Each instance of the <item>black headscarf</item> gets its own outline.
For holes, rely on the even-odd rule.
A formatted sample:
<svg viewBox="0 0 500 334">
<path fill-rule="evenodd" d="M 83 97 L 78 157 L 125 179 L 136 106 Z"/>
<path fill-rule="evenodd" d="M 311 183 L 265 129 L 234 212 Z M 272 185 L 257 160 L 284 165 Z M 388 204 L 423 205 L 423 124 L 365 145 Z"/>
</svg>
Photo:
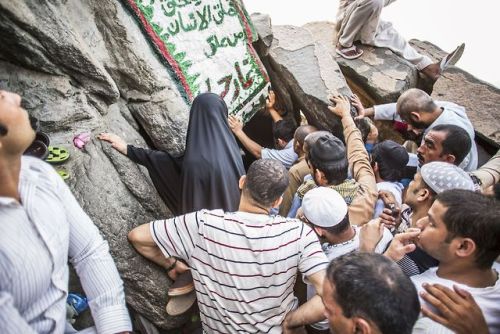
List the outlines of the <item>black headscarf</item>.
<svg viewBox="0 0 500 334">
<path fill-rule="evenodd" d="M 147 167 L 154 185 L 165 202 L 174 214 L 182 214 L 204 209 L 222 209 L 226 211 L 234 211 L 238 209 L 240 194 L 237 180 L 245 173 L 238 145 L 229 127 L 227 119 L 228 111 L 226 104 L 217 94 L 205 93 L 196 97 L 191 107 L 185 152 L 183 157 L 173 157 L 166 152 L 141 149 L 129 145 L 127 155 L 134 161 Z"/>
</svg>

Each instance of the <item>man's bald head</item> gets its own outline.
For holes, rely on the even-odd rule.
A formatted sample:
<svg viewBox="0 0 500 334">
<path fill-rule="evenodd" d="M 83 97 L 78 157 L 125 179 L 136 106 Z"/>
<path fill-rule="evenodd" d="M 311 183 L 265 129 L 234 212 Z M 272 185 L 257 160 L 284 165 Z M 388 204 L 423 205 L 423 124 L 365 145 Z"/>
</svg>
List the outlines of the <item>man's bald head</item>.
<svg viewBox="0 0 500 334">
<path fill-rule="evenodd" d="M 302 125 L 297 128 L 294 135 L 294 148 L 295 152 L 299 155 L 303 154 L 303 147 L 305 140 L 306 137 L 310 134 L 317 131 L 317 127 L 310 125 Z"/>
<path fill-rule="evenodd" d="M 408 90 L 402 94 L 399 98 L 397 102 L 397 111 L 402 120 L 416 128 L 422 129 L 427 127 L 429 125 L 419 119 L 417 119 L 413 113 L 433 113 L 438 107 L 430 96 L 425 92 L 419 89 L 414 88 Z"/>
</svg>

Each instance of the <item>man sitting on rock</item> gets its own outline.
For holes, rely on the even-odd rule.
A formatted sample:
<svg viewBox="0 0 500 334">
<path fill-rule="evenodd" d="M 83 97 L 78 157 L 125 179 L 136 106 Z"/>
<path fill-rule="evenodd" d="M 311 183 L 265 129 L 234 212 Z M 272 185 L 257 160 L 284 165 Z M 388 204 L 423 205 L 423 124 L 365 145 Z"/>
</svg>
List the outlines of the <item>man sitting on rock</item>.
<svg viewBox="0 0 500 334">
<path fill-rule="evenodd" d="M 420 275 L 411 278 L 419 292 L 423 292 L 426 285 L 437 283 L 452 289 L 454 285 L 469 292 L 481 309 L 488 325 L 490 333 L 500 333 L 500 284 L 499 273 L 492 267 L 496 258 L 500 255 L 500 225 L 498 219 L 500 215 L 500 204 L 497 200 L 471 191 L 461 190 L 451 190 L 438 195 L 428 214 L 425 218 L 418 221 L 417 225 L 421 231 L 416 241 L 419 246 L 430 255 L 439 260 L 439 266 L 428 270 Z M 439 325 L 428 318 L 421 318 L 416 324 L 414 333 L 443 333 L 439 329 Z M 423 307 L 429 309 L 429 305 L 423 301 Z"/>
<path fill-rule="evenodd" d="M 299 157 L 294 150 L 294 140 L 293 140 L 296 127 L 292 120 L 284 120 L 275 108 L 275 96 L 274 92 L 270 91 L 266 106 L 267 111 L 271 116 L 273 120 L 273 137 L 274 135 L 276 149 L 272 149 L 264 148 L 245 134 L 243 130 L 243 125 L 241 121 L 234 116 L 230 116 L 228 119 L 230 127 L 234 134 L 245 148 L 257 159 L 274 159 L 280 161 L 289 170 Z"/>
<path fill-rule="evenodd" d="M 321 136 L 311 148 L 308 155 L 308 160 L 313 180 L 305 181 L 297 191 L 299 201 L 311 189 L 319 186 L 330 187 L 340 193 L 349 207 L 349 216 L 352 224 L 361 225 L 372 219 L 375 203 L 378 197 L 375 178 L 360 132 L 356 127 L 350 112 L 350 103 L 348 97 L 332 97 L 335 107 L 329 107 L 332 112 L 340 118 L 344 129 L 344 135 L 347 145 L 347 149 L 340 140 L 332 135 Z M 350 165 L 353 179 L 348 178 L 348 169 Z M 301 204 L 292 206 L 294 209 Z"/>
<path fill-rule="evenodd" d="M 161 266 L 166 266 L 168 257 L 180 257 L 188 263 L 192 272 L 204 331 L 208 333 L 218 332 L 229 333 L 244 332 L 281 333 L 283 329 L 293 328 L 324 319 L 321 299 L 323 278 L 328 263 L 315 234 L 311 229 L 298 220 L 269 215 L 270 210 L 280 204 L 281 196 L 288 184 L 288 174 L 281 162 L 271 159 L 259 159 L 251 165 L 246 176 L 240 178 L 241 198 L 238 212 L 228 212 L 203 210 L 170 219 L 157 221 L 139 226 L 129 233 L 129 239 L 138 252 Z M 293 294 L 294 283 L 298 272 L 305 276 L 317 290 L 318 295 L 294 311 L 297 306 L 297 300 Z"/>
<path fill-rule="evenodd" d="M 396 0 L 340 0 L 337 16 L 337 45 L 336 52 L 345 59 L 356 59 L 362 55 L 363 51 L 355 46 L 354 41 L 361 41 L 363 44 L 387 48 L 415 65 L 418 70 L 433 82 L 437 80 L 445 68 L 458 62 L 463 53 L 465 45 L 463 44 L 456 48 L 454 51 L 437 63 L 433 63 L 430 58 L 417 52 L 394 28 L 390 22 L 385 22 L 380 20 L 380 16 L 383 8 Z"/>
<path fill-rule="evenodd" d="M 96 328 L 85 333 L 118 333 L 131 331 L 132 327 L 125 302 L 122 282 L 108 248 L 97 228 L 82 209 L 63 180 L 50 165 L 38 159 L 21 155 L 36 137 L 30 125 L 27 112 L 21 106 L 21 97 L 15 94 L 0 90 L 0 332 L 4 334 L 31 333 L 76 333 L 66 321 L 66 299 L 68 292 L 68 258 L 76 270 L 88 299 Z"/>
<path fill-rule="evenodd" d="M 304 197 L 302 204 L 302 210 L 303 214 L 301 220 L 310 225 L 319 237 L 323 250 L 330 261 L 345 254 L 357 251 L 359 247 L 359 242 L 360 226 L 350 224 L 347 205 L 343 197 L 336 191 L 327 187 L 319 187 L 309 191 Z M 376 246 L 374 251 L 377 253 L 383 253 L 389 243 L 392 239 L 392 235 L 388 229 L 384 228 L 383 236 Z M 326 331 L 329 325 L 324 321 L 311 326 L 320 331 Z M 309 285 L 307 291 L 308 300 L 316 294 L 314 288 Z"/>
<path fill-rule="evenodd" d="M 369 109 L 358 108 L 359 118 L 366 116 L 373 116 L 375 120 L 393 120 L 405 122 L 408 126 L 408 130 L 417 135 L 427 135 L 431 129 L 439 125 L 449 124 L 460 127 L 468 133 L 472 145 L 469 153 L 461 162 L 460 167 L 467 171 L 472 171 L 477 169 L 478 161 L 477 147 L 474 141 L 475 135 L 474 129 L 472 124 L 468 118 L 465 108 L 454 103 L 441 101 L 435 101 L 426 93 L 419 89 L 409 89 L 401 95 L 396 103 L 377 105 Z M 425 145 L 425 139 L 422 144 Z"/>
</svg>

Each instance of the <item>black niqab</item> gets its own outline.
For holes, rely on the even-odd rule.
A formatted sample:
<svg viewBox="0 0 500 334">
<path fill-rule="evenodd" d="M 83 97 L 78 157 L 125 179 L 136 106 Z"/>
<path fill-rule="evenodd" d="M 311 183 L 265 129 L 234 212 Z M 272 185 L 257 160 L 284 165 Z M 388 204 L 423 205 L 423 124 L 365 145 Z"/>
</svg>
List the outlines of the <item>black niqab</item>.
<svg viewBox="0 0 500 334">
<path fill-rule="evenodd" d="M 175 215 L 197 211 L 201 209 L 222 209 L 226 211 L 237 211 L 240 197 L 238 180 L 245 173 L 238 145 L 229 127 L 227 119 L 228 111 L 226 104 L 218 95 L 210 93 L 204 93 L 194 99 L 190 114 L 184 157 L 173 157 L 166 152 L 137 148 L 129 145 L 127 155 L 134 161 L 145 166 L 148 170 L 154 185 L 162 198 Z"/>
</svg>

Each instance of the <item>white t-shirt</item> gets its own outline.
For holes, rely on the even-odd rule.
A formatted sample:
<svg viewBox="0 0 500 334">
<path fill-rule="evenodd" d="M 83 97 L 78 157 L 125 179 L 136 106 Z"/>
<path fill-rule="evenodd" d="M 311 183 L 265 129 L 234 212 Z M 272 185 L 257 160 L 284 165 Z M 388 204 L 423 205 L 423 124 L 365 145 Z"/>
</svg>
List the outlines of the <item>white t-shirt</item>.
<svg viewBox="0 0 500 334">
<path fill-rule="evenodd" d="M 350 240 L 343 243 L 334 245 L 326 243 L 322 243 L 322 248 L 329 261 L 330 261 L 341 256 L 359 250 L 359 238 L 360 226 L 353 225 L 355 232 L 355 236 Z M 393 238 L 393 236 L 390 231 L 386 228 L 384 228 L 384 232 L 382 238 L 377 245 L 374 252 L 380 254 L 384 252 L 389 244 Z M 325 320 L 312 325 L 315 328 L 321 330 L 325 330 L 329 328 L 327 320 Z M 311 299 L 316 293 L 316 292 L 313 286 L 308 284 L 307 287 L 307 300 Z"/>
<path fill-rule="evenodd" d="M 386 181 L 377 183 L 377 191 L 385 191 L 389 192 L 393 194 L 398 205 L 400 208 L 402 204 L 402 192 L 404 188 L 402 184 L 398 182 L 387 182 Z M 385 207 L 384 202 L 380 199 L 378 199 L 375 208 L 373 218 L 378 218 L 383 211 L 384 207 Z"/>
<path fill-rule="evenodd" d="M 500 279 L 497 280 L 494 286 L 483 288 L 472 288 L 465 285 L 459 284 L 447 279 L 440 278 L 437 274 L 437 267 L 428 270 L 420 275 L 412 276 L 411 279 L 415 285 L 418 293 L 425 290 L 422 286 L 423 283 L 436 284 L 436 283 L 453 289 L 453 284 L 469 292 L 474 298 L 476 302 L 480 307 L 483 313 L 488 326 L 490 333 L 500 333 Z M 430 334 L 441 333 L 453 333 L 443 326 L 425 317 L 421 317 L 414 327 L 413 333 L 417 333 L 421 334 L 426 333 Z M 421 304 L 425 304 L 431 308 L 423 299 L 420 299 Z M 498 276 L 498 268 L 494 267 Z"/>
</svg>

